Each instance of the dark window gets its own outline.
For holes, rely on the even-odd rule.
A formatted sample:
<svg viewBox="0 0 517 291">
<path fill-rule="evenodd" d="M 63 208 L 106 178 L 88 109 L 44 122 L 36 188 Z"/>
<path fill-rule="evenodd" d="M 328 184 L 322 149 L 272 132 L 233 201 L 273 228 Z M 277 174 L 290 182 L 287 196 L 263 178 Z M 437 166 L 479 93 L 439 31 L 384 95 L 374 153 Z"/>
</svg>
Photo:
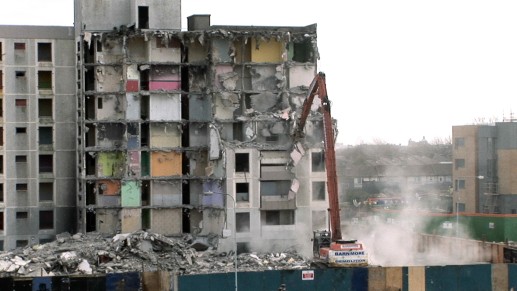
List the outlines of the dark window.
<svg viewBox="0 0 517 291">
<path fill-rule="evenodd" d="M 249 200 L 249 183 L 236 183 L 236 194 L 237 202 L 241 201 L 245 201 L 248 202 Z"/>
<path fill-rule="evenodd" d="M 3 231 L 4 229 L 4 212 L 0 212 L 0 231 Z"/>
<path fill-rule="evenodd" d="M 25 50 L 26 46 L 25 48 L 25 43 L 14 43 L 14 49 L 17 50 Z"/>
<path fill-rule="evenodd" d="M 52 127 L 40 127 L 39 130 L 39 144 L 42 145 L 51 145 L 53 142 L 53 136 Z"/>
<path fill-rule="evenodd" d="M 312 185 L 312 200 L 315 201 L 324 201 L 325 199 L 325 182 L 313 182 Z"/>
<path fill-rule="evenodd" d="M 3 73 L 1 69 L 0 72 L 0 93 L 3 89 Z M 1 59 L 1 49 L 0 50 L 0 61 Z M 1 47 L 1 43 L 0 46 Z"/>
<path fill-rule="evenodd" d="M 236 213 L 236 231 L 239 232 L 249 232 L 250 230 L 250 213 L 248 212 L 244 212 L 246 213 Z"/>
<path fill-rule="evenodd" d="M 38 102 L 38 117 L 52 117 L 52 99 L 39 99 Z"/>
<path fill-rule="evenodd" d="M 51 43 L 38 43 L 38 61 L 41 62 L 48 62 L 52 61 L 52 48 Z"/>
<path fill-rule="evenodd" d="M 149 27 L 149 8 L 146 6 L 138 6 L 138 20 L 139 28 L 144 29 L 148 29 Z"/>
<path fill-rule="evenodd" d="M 264 211 L 265 218 L 264 221 L 266 225 L 293 225 L 295 220 L 294 217 L 294 211 L 292 210 L 281 210 L 277 211 Z"/>
<path fill-rule="evenodd" d="M 247 153 L 236 153 L 235 156 L 235 172 L 249 172 L 249 154 Z"/>
<path fill-rule="evenodd" d="M 457 179 L 455 182 L 455 190 L 458 191 L 460 189 L 465 189 L 465 180 L 461 179 Z"/>
<path fill-rule="evenodd" d="M 27 191 L 28 189 L 28 185 L 25 183 L 20 183 L 16 184 L 16 190 L 19 191 Z"/>
<path fill-rule="evenodd" d="M 465 159 L 455 159 L 455 169 L 462 168 L 466 167 L 465 166 Z"/>
<path fill-rule="evenodd" d="M 52 89 L 52 71 L 38 71 L 38 89 L 43 89 L 45 90 Z"/>
<path fill-rule="evenodd" d="M 24 211 L 19 211 L 17 212 L 16 213 L 16 219 L 24 219 L 28 218 L 28 212 Z"/>
<path fill-rule="evenodd" d="M 19 155 L 15 156 L 15 162 L 18 163 L 26 163 L 27 161 L 27 156 L 23 155 Z"/>
<path fill-rule="evenodd" d="M 54 218 L 53 211 L 49 210 L 39 211 L 39 229 L 53 229 L 54 227 Z"/>
<path fill-rule="evenodd" d="M 40 182 L 39 185 L 39 200 L 42 201 L 53 201 L 53 183 L 51 182 Z"/>
<path fill-rule="evenodd" d="M 103 109 L 103 101 L 102 97 L 97 97 L 97 109 Z"/>
<path fill-rule="evenodd" d="M 25 77 L 25 71 L 15 71 L 15 76 L 18 77 Z"/>
<path fill-rule="evenodd" d="M 27 99 L 15 99 L 15 106 L 18 107 L 26 107 L 27 105 Z"/>
<path fill-rule="evenodd" d="M 312 172 L 321 172 L 325 171 L 325 166 L 324 153 L 322 152 L 313 152 L 311 156 L 312 158 Z"/>
<path fill-rule="evenodd" d="M 44 155 L 39 155 L 39 173 L 52 173 L 53 171 L 53 157 L 54 156 L 50 155 L 42 154 Z"/>
<path fill-rule="evenodd" d="M 4 145 L 3 134 L 3 127 L 0 127 L 0 146 L 3 146 Z"/>
<path fill-rule="evenodd" d="M 0 184 L 0 202 L 4 202 L 4 189 L 3 184 Z"/>
<path fill-rule="evenodd" d="M 455 138 L 454 145 L 455 149 L 458 149 L 459 147 L 463 147 L 465 142 L 464 138 L 458 137 L 459 138 Z"/>
<path fill-rule="evenodd" d="M 15 130 L 16 134 L 26 133 L 27 132 L 27 128 L 25 127 L 16 127 Z"/>
<path fill-rule="evenodd" d="M 0 61 L 2 61 L 2 57 L 3 53 L 2 55 L 3 50 L 3 46 L 1 41 L 0 44 Z"/>
<path fill-rule="evenodd" d="M 28 240 L 16 240 L 16 248 L 26 247 L 28 244 Z"/>
</svg>

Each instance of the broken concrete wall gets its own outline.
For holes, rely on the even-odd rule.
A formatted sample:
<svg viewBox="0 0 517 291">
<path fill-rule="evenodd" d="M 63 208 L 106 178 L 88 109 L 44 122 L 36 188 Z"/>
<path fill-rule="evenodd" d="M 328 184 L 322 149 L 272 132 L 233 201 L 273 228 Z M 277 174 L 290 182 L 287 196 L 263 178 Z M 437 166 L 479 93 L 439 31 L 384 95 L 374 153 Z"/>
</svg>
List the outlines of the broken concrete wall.
<svg viewBox="0 0 517 291">
<path fill-rule="evenodd" d="M 190 67 L 188 71 L 189 73 L 189 91 L 192 92 L 202 92 L 206 90 L 207 88 L 207 68 L 203 66 L 193 66 L 195 67 Z"/>
<path fill-rule="evenodd" d="M 232 120 L 234 115 L 234 111 L 240 107 L 240 98 L 239 94 L 231 92 L 217 92 L 219 93 L 214 93 L 213 97 L 214 107 L 213 106 L 214 113 L 214 117 L 218 119 L 225 120 Z"/>
<path fill-rule="evenodd" d="M 119 215 L 119 211 L 110 209 L 96 209 L 96 216 L 97 226 L 96 228 L 98 232 L 106 234 L 111 234 L 115 231 L 121 230 L 120 220 Z"/>
<path fill-rule="evenodd" d="M 302 86 L 308 87 L 312 82 L 316 73 L 316 65 L 303 65 L 305 66 L 297 65 L 291 65 L 288 69 L 289 88 L 292 88 Z"/>
<path fill-rule="evenodd" d="M 168 34 L 164 34 L 161 36 L 156 36 L 151 39 L 150 46 L 151 47 L 149 57 L 149 61 L 154 62 L 166 62 L 181 63 L 181 56 L 180 41 Z"/>
<path fill-rule="evenodd" d="M 113 95 L 109 95 L 97 96 L 97 100 L 96 115 L 97 120 L 112 120 L 121 119 L 125 118 L 124 110 L 126 107 L 125 102 L 125 98 L 120 95 Z"/>
<path fill-rule="evenodd" d="M 151 186 L 151 192 L 152 192 L 151 196 L 152 204 L 150 205 L 157 206 L 182 206 L 182 191 L 181 184 L 178 182 L 156 181 L 152 181 Z"/>
<path fill-rule="evenodd" d="M 252 47 L 252 43 L 248 37 L 244 36 L 240 38 L 239 38 L 234 41 L 235 53 L 235 55 L 234 62 L 239 64 L 244 63 L 251 62 L 252 59 L 251 54 Z"/>
<path fill-rule="evenodd" d="M 150 135 L 151 133 L 150 142 L 150 146 L 154 148 L 167 147 L 181 147 L 181 133 L 178 128 L 178 124 L 154 123 L 150 127 Z"/>
<path fill-rule="evenodd" d="M 274 92 L 283 89 L 284 82 L 285 78 L 283 71 L 283 67 L 280 65 L 270 65 L 268 66 L 259 66 L 251 68 L 250 71 L 253 91 L 272 91 Z"/>
<path fill-rule="evenodd" d="M 96 90 L 102 92 L 118 92 L 123 90 L 123 83 L 122 68 L 118 66 L 100 66 L 95 68 L 95 72 Z"/>
<path fill-rule="evenodd" d="M 190 42 L 185 44 L 188 48 L 188 59 L 190 63 L 195 63 L 193 64 L 205 62 L 207 61 L 207 47 L 202 45 L 202 44 L 195 40 L 193 40 Z"/>
<path fill-rule="evenodd" d="M 182 233 L 182 208 L 176 209 L 151 209 L 151 231 L 159 233 L 165 235 L 176 235 Z"/>
<path fill-rule="evenodd" d="M 126 93 L 126 98 L 125 105 L 126 103 L 125 118 L 128 120 L 138 120 L 141 118 L 141 114 L 140 97 L 138 94 L 134 93 Z"/>
<path fill-rule="evenodd" d="M 204 123 L 191 123 L 190 128 L 189 141 L 191 145 L 202 146 L 207 146 L 209 137 L 208 136 L 208 126 Z"/>
<path fill-rule="evenodd" d="M 181 103 L 180 94 L 156 94 L 151 94 L 150 101 L 149 112 L 150 110 L 150 117 L 149 117 L 151 121 L 181 121 Z"/>
<path fill-rule="evenodd" d="M 116 123 L 106 123 L 102 124 L 99 124 L 97 128 L 97 146 L 104 147 L 115 148 L 119 148 L 126 145 L 125 132 L 125 128 L 124 124 Z"/>
<path fill-rule="evenodd" d="M 232 61 L 232 59 L 230 56 L 231 51 L 233 50 L 231 40 L 227 39 L 222 39 L 214 38 L 216 39 L 212 39 L 212 60 L 216 63 L 221 63 L 228 62 L 228 63 Z"/>
<path fill-rule="evenodd" d="M 127 48 L 129 61 L 134 62 L 145 62 L 148 60 L 149 56 L 149 50 L 148 48 L 149 44 L 145 39 L 143 36 L 136 36 L 132 37 L 127 38 Z"/>
<path fill-rule="evenodd" d="M 169 152 L 153 151 L 151 154 L 151 176 L 157 177 L 158 176 L 173 176 L 182 174 L 182 156 L 180 152 Z"/>
<path fill-rule="evenodd" d="M 212 114 L 212 105 L 211 100 L 208 96 L 201 94 L 189 94 L 189 119 L 196 121 L 203 121 L 207 122 L 211 121 L 213 117 Z"/>
<path fill-rule="evenodd" d="M 189 162 L 190 175 L 195 176 L 201 177 L 206 176 L 206 169 L 208 165 L 208 153 L 205 151 L 195 151 L 191 152 L 188 152 L 187 155 Z"/>
<path fill-rule="evenodd" d="M 142 211 L 141 209 L 122 209 L 121 212 L 121 232 L 124 233 L 128 233 L 137 231 L 141 229 L 142 229 L 142 222 L 141 218 L 142 214 L 141 215 Z"/>
</svg>

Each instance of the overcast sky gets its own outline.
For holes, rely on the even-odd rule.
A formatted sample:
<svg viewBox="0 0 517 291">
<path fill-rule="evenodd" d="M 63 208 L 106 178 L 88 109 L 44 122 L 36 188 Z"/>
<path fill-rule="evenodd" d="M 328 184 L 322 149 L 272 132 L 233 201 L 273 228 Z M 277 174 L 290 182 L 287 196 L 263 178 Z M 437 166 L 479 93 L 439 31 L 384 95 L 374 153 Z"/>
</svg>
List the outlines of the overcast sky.
<svg viewBox="0 0 517 291">
<path fill-rule="evenodd" d="M 429 141 L 450 138 L 452 126 L 509 118 L 517 108 L 517 1 L 440 0 L 426 1 L 405 0 L 317 1 L 263 0 L 259 3 L 239 0 L 184 0 L 182 4 L 182 27 L 186 29 L 186 17 L 195 14 L 210 14 L 212 25 L 257 25 L 302 26 L 318 23 L 319 70 L 326 73 L 329 98 L 333 103 L 332 114 L 338 121 L 338 142 L 346 144 L 385 142 L 406 145 L 409 139 L 420 141 L 424 136 Z M 0 24 L 55 25 L 73 25 L 73 0 L 3 0 L 0 16 Z"/>
</svg>

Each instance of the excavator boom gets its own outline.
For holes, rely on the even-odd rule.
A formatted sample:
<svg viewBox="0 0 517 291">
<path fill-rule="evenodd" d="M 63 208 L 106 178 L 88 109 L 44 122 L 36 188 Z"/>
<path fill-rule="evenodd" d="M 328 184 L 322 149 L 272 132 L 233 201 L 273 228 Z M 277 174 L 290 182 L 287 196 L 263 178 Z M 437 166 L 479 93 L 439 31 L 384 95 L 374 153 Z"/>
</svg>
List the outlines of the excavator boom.
<svg viewBox="0 0 517 291">
<path fill-rule="evenodd" d="M 310 86 L 308 95 L 304 102 L 301 115 L 297 123 L 295 134 L 295 140 L 303 139 L 303 130 L 313 102 L 316 95 L 321 99 L 321 110 L 323 115 L 324 137 L 324 149 L 325 163 L 327 178 L 327 190 L 329 198 L 330 228 L 332 241 L 341 240 L 342 237 L 340 223 L 340 215 L 338 195 L 335 150 L 335 138 L 333 124 L 331 114 L 331 109 L 330 102 L 327 95 L 326 82 L 324 73 L 320 72 L 314 78 Z"/>
<path fill-rule="evenodd" d="M 335 132 L 331 115 L 331 105 L 327 94 L 325 74 L 320 71 L 315 77 L 311 83 L 307 97 L 304 102 L 301 115 L 297 122 L 294 134 L 294 144 L 296 145 L 304 136 L 303 131 L 315 97 L 318 96 L 321 101 L 321 112 L 323 116 L 324 138 L 324 148 L 325 164 L 327 179 L 327 190 L 329 202 L 330 227 L 330 231 L 314 231 L 314 254 L 320 259 L 324 259 L 324 266 L 330 266 L 341 267 L 364 266 L 368 265 L 367 251 L 363 248 L 363 244 L 354 240 L 342 240 L 340 212 L 338 195 L 337 170 L 335 151 Z"/>
</svg>

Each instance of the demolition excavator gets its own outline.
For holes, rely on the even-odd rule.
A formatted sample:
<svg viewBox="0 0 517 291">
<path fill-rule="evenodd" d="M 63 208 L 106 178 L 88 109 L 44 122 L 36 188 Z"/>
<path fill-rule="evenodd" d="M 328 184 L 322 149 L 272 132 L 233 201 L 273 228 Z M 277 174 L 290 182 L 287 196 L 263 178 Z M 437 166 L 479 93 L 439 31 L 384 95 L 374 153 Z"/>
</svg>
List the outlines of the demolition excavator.
<svg viewBox="0 0 517 291">
<path fill-rule="evenodd" d="M 325 74 L 320 71 L 315 77 L 310 85 L 308 94 L 303 104 L 301 115 L 297 121 L 294 133 L 294 145 L 297 145 L 304 137 L 304 128 L 312 106 L 315 96 L 318 96 L 321 101 L 321 105 L 320 109 L 323 116 L 324 142 L 324 157 L 327 180 L 327 189 L 329 205 L 329 229 L 314 231 L 313 241 L 314 265 L 318 267 L 347 267 L 368 266 L 368 254 L 362 243 L 355 240 L 342 240 L 338 190 L 335 150 L 335 132 L 331 115 L 331 105 L 327 94 Z"/>
</svg>

